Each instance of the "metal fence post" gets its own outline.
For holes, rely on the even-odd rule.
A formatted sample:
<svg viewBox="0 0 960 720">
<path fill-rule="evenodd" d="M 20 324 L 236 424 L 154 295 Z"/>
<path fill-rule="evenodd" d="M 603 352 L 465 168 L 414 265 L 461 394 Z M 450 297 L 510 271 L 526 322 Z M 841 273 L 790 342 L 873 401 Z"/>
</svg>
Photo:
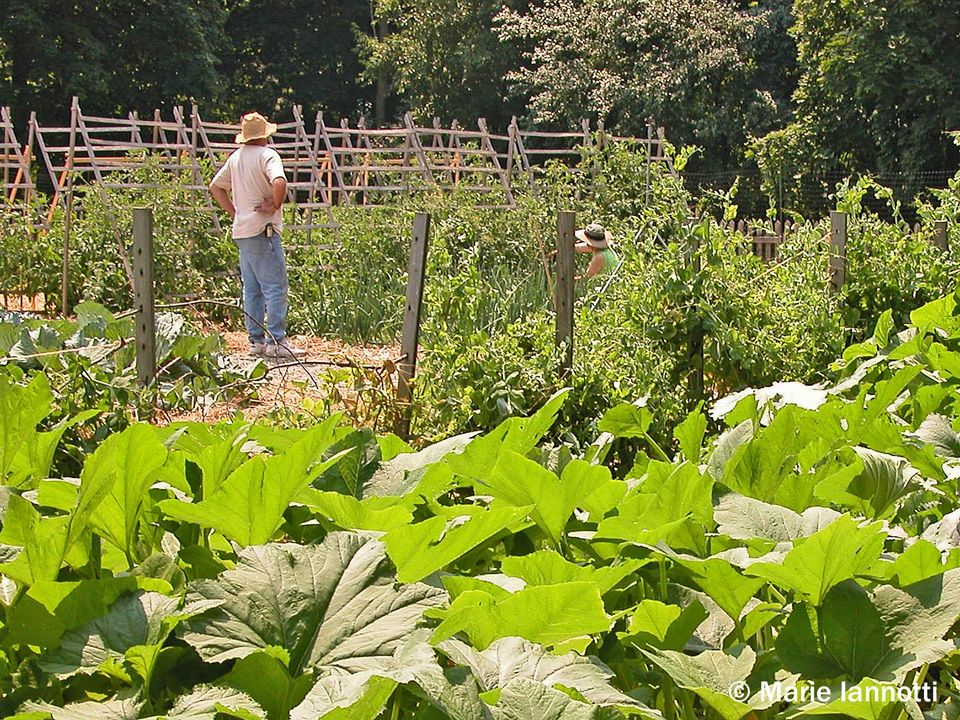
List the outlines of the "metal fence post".
<svg viewBox="0 0 960 720">
<path fill-rule="evenodd" d="M 947 221 L 945 220 L 934 221 L 934 226 L 933 245 L 945 253 L 949 252 L 949 243 L 947 229 Z"/>
<path fill-rule="evenodd" d="M 140 384 L 146 386 L 152 382 L 156 373 L 155 304 L 153 274 L 153 213 L 151 208 L 133 208 L 133 259 L 136 324 L 135 332 L 137 377 Z"/>
<path fill-rule="evenodd" d="M 394 427 L 394 432 L 404 439 L 409 438 L 413 406 L 413 383 L 416 371 L 419 330 L 429 238 L 430 214 L 420 212 L 414 217 L 408 272 L 407 288 L 401 342 L 401 359 L 398 365 L 397 399 L 399 408 Z"/>
<path fill-rule="evenodd" d="M 830 284 L 832 292 L 837 292 L 845 284 L 846 267 L 847 212 L 831 211 L 830 216 L 830 253 L 829 260 Z"/>
<path fill-rule="evenodd" d="M 567 378 L 572 373 L 574 349 L 574 271 L 575 213 L 571 211 L 562 211 L 558 213 L 556 254 L 557 258 L 557 274 L 555 288 L 556 328 L 556 346 L 564 348 L 560 371 L 562 378 Z"/>
</svg>

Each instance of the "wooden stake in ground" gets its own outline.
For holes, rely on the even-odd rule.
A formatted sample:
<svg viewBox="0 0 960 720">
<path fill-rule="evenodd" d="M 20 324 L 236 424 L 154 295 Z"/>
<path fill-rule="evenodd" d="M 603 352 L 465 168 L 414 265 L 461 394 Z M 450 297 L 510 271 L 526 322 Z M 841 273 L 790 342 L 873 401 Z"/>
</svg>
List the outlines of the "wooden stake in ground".
<svg viewBox="0 0 960 720">
<path fill-rule="evenodd" d="M 845 284 L 846 264 L 847 214 L 846 212 L 830 211 L 830 251 L 829 262 L 831 291 L 836 292 Z"/>
<path fill-rule="evenodd" d="M 151 208 L 134 208 L 133 213 L 133 261 L 136 320 L 135 338 L 136 342 L 136 361 L 138 382 L 145 386 L 152 382 L 156 373 L 155 322 L 155 305 L 153 275 L 153 214 Z"/>
<path fill-rule="evenodd" d="M 557 346 L 563 349 L 560 371 L 561 378 L 566 379 L 572 374 L 574 345 L 574 273 L 575 213 L 571 211 L 558 212 L 556 253 L 557 259 L 555 293 L 554 299 L 556 312 L 556 338 Z"/>
<path fill-rule="evenodd" d="M 413 381 L 416 373 L 417 352 L 424 281 L 428 248 L 430 217 L 428 213 L 417 213 L 414 219 L 409 262 L 407 287 L 401 343 L 401 359 L 398 365 L 397 399 L 399 407 L 394 432 L 404 439 L 409 437 L 412 414 Z"/>
</svg>

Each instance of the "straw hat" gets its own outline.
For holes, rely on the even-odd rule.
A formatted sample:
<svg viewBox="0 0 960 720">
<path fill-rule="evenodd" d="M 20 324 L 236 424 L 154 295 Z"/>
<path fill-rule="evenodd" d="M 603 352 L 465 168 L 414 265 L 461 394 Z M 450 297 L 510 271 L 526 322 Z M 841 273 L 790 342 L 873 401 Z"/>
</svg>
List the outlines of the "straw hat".
<svg viewBox="0 0 960 720">
<path fill-rule="evenodd" d="M 277 124 L 268 122 L 266 118 L 257 112 L 252 112 L 242 116 L 241 121 L 241 131 L 236 135 L 235 142 L 241 144 L 254 140 L 267 138 L 277 131 Z"/>
<path fill-rule="evenodd" d="M 595 248 L 602 249 L 608 247 L 608 243 L 612 240 L 613 234 L 598 223 L 591 223 L 583 229 L 574 231 L 576 238 Z"/>
</svg>

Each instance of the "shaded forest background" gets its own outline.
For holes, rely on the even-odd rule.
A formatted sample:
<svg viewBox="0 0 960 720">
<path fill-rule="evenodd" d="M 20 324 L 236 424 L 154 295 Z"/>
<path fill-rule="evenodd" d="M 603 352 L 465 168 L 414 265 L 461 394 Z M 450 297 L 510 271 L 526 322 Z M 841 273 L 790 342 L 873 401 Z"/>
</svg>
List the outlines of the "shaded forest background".
<svg viewBox="0 0 960 720">
<path fill-rule="evenodd" d="M 737 180 L 779 209 L 810 209 L 810 186 L 851 173 L 872 173 L 907 197 L 920 188 L 944 182 L 957 170 L 957 147 L 948 132 L 960 127 L 960 0 L 761 0 L 753 2 L 712 0 L 229 0 L 168 0 L 162 4 L 137 0 L 6 0 L 0 18 L 0 104 L 10 106 L 16 123 L 23 127 L 31 110 L 46 124 L 65 122 L 73 94 L 87 114 L 112 115 L 196 102 L 206 117 L 231 121 L 252 107 L 281 118 L 292 104 L 303 104 L 308 118 L 321 109 L 328 121 L 365 116 L 369 126 L 390 124 L 409 110 L 420 122 L 460 120 L 465 126 L 484 116 L 492 128 L 503 128 L 515 115 L 524 126 L 545 129 L 579 128 L 580 119 L 602 120 L 612 132 L 642 135 L 651 116 L 674 144 L 700 148 L 688 167 L 690 177 L 724 190 Z"/>
</svg>

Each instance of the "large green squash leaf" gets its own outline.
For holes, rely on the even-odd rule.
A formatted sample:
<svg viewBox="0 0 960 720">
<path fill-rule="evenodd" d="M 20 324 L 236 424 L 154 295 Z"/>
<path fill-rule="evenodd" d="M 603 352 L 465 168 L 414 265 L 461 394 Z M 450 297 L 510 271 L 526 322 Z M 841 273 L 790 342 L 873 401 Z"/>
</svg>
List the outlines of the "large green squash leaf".
<svg viewBox="0 0 960 720">
<path fill-rule="evenodd" d="M 217 605 L 213 602 L 205 601 L 180 609 L 180 599 L 153 592 L 139 592 L 119 599 L 106 614 L 64 634 L 57 649 L 42 658 L 41 665 L 45 670 L 64 678 L 80 671 L 93 671 L 109 661 L 121 662 L 128 650 L 137 646 L 153 646 L 157 651 L 178 622 Z"/>
<path fill-rule="evenodd" d="M 52 408 L 53 398 L 46 376 L 41 373 L 34 377 L 27 386 L 18 385 L 5 374 L 0 377 L 0 484 L 8 484 L 8 476 L 19 453 L 36 440 L 38 423 L 49 414 Z M 11 484 L 18 485 L 28 478 L 21 477 Z"/>
<path fill-rule="evenodd" d="M 569 561 L 554 551 L 544 550 L 521 556 L 508 556 L 501 561 L 501 570 L 506 575 L 522 579 L 529 586 L 551 585 L 576 581 L 587 581 L 596 585 L 602 596 L 625 578 L 636 572 L 645 562 L 638 560 L 627 560 L 612 566 L 579 565 Z"/>
<path fill-rule="evenodd" d="M 719 650 L 709 650 L 692 657 L 676 651 L 642 651 L 679 686 L 693 691 L 725 720 L 737 720 L 765 704 L 759 694 L 749 697 L 749 691 L 745 683 L 753 668 L 756 658 L 754 651 L 748 646 L 742 649 L 739 655 L 735 656 Z M 745 688 L 745 702 L 731 695 L 740 695 L 731 688 Z"/>
<path fill-rule="evenodd" d="M 514 506 L 532 506 L 530 516 L 546 533 L 555 545 L 560 544 L 566 524 L 581 499 L 588 497 L 606 483 L 613 482 L 607 467 L 591 465 L 581 460 L 574 460 L 567 464 L 560 477 L 537 463 L 511 450 L 501 450 L 496 463 L 484 481 L 482 491 Z"/>
<path fill-rule="evenodd" d="M 132 575 L 113 578 L 92 579 L 65 582 L 45 581 L 34 584 L 8 612 L 7 641 L 16 644 L 28 644 L 46 648 L 55 646 L 65 631 L 89 622 L 105 614 L 113 603 L 123 594 L 141 589 L 168 592 L 172 589 L 167 582 L 153 578 L 137 577 Z"/>
<path fill-rule="evenodd" d="M 414 492 L 430 466 L 441 461 L 448 454 L 461 452 L 475 436 L 476 432 L 472 432 L 451 437 L 429 446 L 417 452 L 402 453 L 387 461 L 381 463 L 363 489 L 363 498 L 386 496 L 404 496 Z"/>
<path fill-rule="evenodd" d="M 783 588 L 795 591 L 818 606 L 832 586 L 865 572 L 870 565 L 876 562 L 882 549 L 885 535 L 879 522 L 860 527 L 850 516 L 845 515 L 810 537 L 795 541 L 795 547 L 784 558 L 782 564 L 772 563 L 754 563 L 746 570 L 746 574 L 765 578 Z"/>
<path fill-rule="evenodd" d="M 884 631 L 884 623 L 869 596 L 854 580 L 848 580 L 832 588 L 826 595 L 819 610 L 804 603 L 796 603 L 787 622 L 777 637 L 776 646 L 778 655 L 786 669 L 810 679 L 828 680 L 846 675 L 856 681 L 873 674 L 884 662 L 890 650 Z"/>
<path fill-rule="evenodd" d="M 396 564 L 398 579 L 402 582 L 413 582 L 418 581 L 448 565 L 503 531 L 527 515 L 531 507 L 509 507 L 492 507 L 452 519 L 436 516 L 415 524 L 394 529 L 385 535 L 384 541 L 391 559 Z"/>
<path fill-rule="evenodd" d="M 597 715 L 597 707 L 573 699 L 564 693 L 530 680 L 519 678 L 507 683 L 500 692 L 496 703 L 492 708 L 492 714 L 495 720 L 593 720 Z"/>
<path fill-rule="evenodd" d="M 321 457 L 335 439 L 336 425 L 333 418 L 307 432 L 283 453 L 266 458 L 258 455 L 246 461 L 227 478 L 217 492 L 198 503 L 189 503 L 178 500 L 165 500 L 160 503 L 160 509 L 170 517 L 214 529 L 242 546 L 256 545 L 268 542 L 280 526 L 284 512 L 292 501 L 321 473 L 342 458 L 340 454 L 321 462 Z"/>
<path fill-rule="evenodd" d="M 138 424 L 110 437 L 86 461 L 82 470 L 80 492 L 82 497 L 85 485 L 89 485 L 91 494 L 95 497 L 102 495 L 102 500 L 90 509 L 90 522 L 100 535 L 129 556 L 133 555 L 134 536 L 145 497 L 159 470 L 166 461 L 167 451 L 150 425 Z"/>
<path fill-rule="evenodd" d="M 587 657 L 571 652 L 561 655 L 552 654 L 545 647 L 517 637 L 499 639 L 485 650 L 479 651 L 456 639 L 445 640 L 439 646 L 440 650 L 454 662 L 468 667 L 484 692 L 505 689 L 509 684 L 520 680 L 550 688 L 560 686 L 574 690 L 585 700 L 596 706 L 619 707 L 656 716 L 654 712 L 632 697 L 626 695 L 610 685 L 614 673 L 595 657 Z"/>
<path fill-rule="evenodd" d="M 397 585 L 393 569 L 379 540 L 353 533 L 331 533 L 317 546 L 278 544 L 251 547 L 241 551 L 236 568 L 223 573 L 215 580 L 196 581 L 189 586 L 187 601 L 208 600 L 221 601 L 219 608 L 188 620 L 177 632 L 209 663 L 241 658 L 265 648 L 282 648 L 289 658 L 288 667 L 294 677 L 309 668 L 335 667 L 350 671 L 362 658 L 391 656 L 398 643 L 417 626 L 425 609 L 444 603 L 444 591 L 421 584 Z"/>
<path fill-rule="evenodd" d="M 787 542 L 810 535 L 824 528 L 841 514 L 829 508 L 811 507 L 799 513 L 785 507 L 765 502 L 734 493 L 728 493 L 721 498 L 715 507 L 714 516 L 718 526 L 718 532 L 737 540 L 765 539 L 775 542 Z"/>
<path fill-rule="evenodd" d="M 456 668 L 440 668 L 434 649 L 428 644 L 429 630 L 419 630 L 411 634 L 397 649 L 394 655 L 388 658 L 370 658 L 356 663 L 356 672 L 348 673 L 332 668 L 324 672 L 304 699 L 291 714 L 291 720 L 312 720 L 319 717 L 329 720 L 349 720 L 372 719 L 377 716 L 397 684 L 416 686 L 432 705 L 454 720 L 486 720 L 489 714 L 479 695 L 479 688 L 472 677 Z"/>
<path fill-rule="evenodd" d="M 438 642 L 464 631 L 474 646 L 483 649 L 499 638 L 517 636 L 546 645 L 553 645 L 575 638 L 606 631 L 610 626 L 610 620 L 605 613 L 597 586 L 589 582 L 579 581 L 545 586 L 532 586 L 499 598 L 480 589 L 468 590 L 458 595 L 446 610 L 439 612 L 444 619 L 434 632 L 433 642 Z"/>
</svg>

